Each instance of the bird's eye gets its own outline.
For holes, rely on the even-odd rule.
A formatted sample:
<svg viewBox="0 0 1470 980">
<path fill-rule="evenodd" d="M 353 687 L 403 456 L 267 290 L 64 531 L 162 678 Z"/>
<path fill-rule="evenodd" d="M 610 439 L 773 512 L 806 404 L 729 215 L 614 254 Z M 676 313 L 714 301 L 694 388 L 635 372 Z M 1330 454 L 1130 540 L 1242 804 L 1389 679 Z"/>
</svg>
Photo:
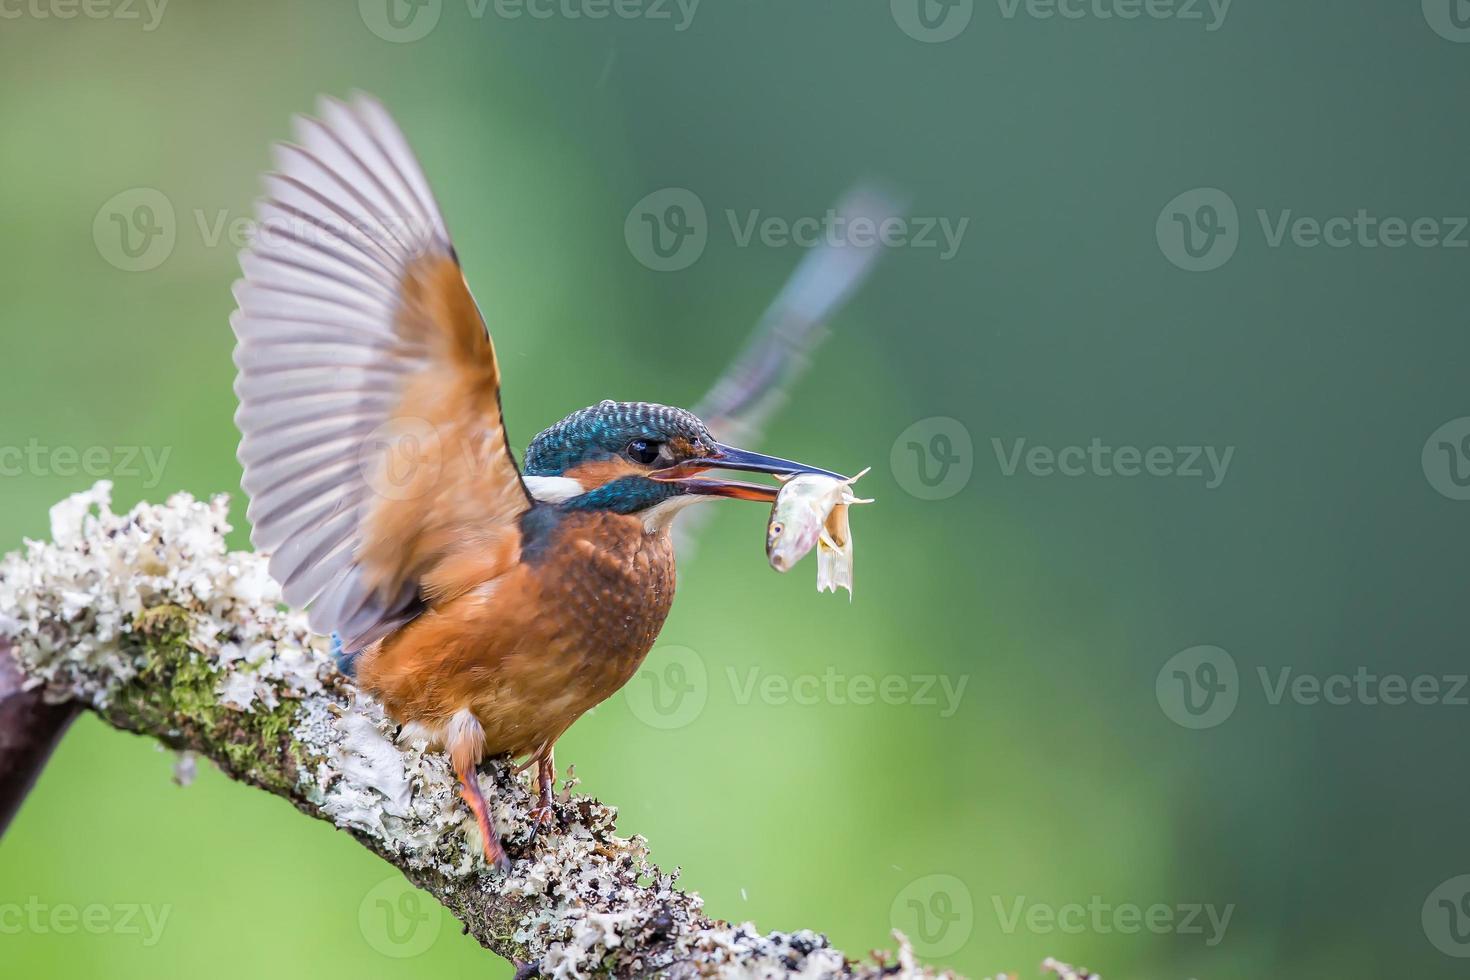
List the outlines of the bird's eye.
<svg viewBox="0 0 1470 980">
<path fill-rule="evenodd" d="M 661 443 L 649 440 L 639 439 L 631 442 L 627 448 L 627 454 L 634 461 L 644 465 L 651 465 L 660 457 Z"/>
</svg>

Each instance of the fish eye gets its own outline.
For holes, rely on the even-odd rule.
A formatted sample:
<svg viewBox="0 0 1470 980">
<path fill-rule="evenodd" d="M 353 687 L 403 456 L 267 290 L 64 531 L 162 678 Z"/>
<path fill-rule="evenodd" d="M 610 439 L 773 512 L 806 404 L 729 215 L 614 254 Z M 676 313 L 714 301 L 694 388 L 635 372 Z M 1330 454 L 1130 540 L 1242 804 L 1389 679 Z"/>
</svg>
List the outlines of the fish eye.
<svg viewBox="0 0 1470 980">
<path fill-rule="evenodd" d="M 780 535 L 784 530 L 784 524 L 778 522 L 770 525 L 769 531 L 773 535 Z"/>
<path fill-rule="evenodd" d="M 626 451 L 630 459 L 644 465 L 651 465 L 658 460 L 662 447 L 662 443 L 653 440 L 637 439 L 629 444 Z"/>
</svg>

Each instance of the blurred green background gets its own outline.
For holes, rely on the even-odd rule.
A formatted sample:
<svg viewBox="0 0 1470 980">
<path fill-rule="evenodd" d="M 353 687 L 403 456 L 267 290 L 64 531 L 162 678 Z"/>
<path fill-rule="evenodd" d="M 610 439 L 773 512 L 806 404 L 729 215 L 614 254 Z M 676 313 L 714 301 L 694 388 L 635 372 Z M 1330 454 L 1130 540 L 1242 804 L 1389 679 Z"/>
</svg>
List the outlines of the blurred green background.
<svg viewBox="0 0 1470 980">
<path fill-rule="evenodd" d="M 1112 980 L 1286 976 L 1462 976 L 1470 945 L 1467 719 L 1463 622 L 1470 347 L 1466 316 L 1470 50 L 1456 0 L 1375 4 L 1093 0 L 1047 4 L 782 1 L 626 4 L 600 19 L 597 0 L 560 0 L 545 19 L 507 1 L 199 2 L 0 0 L 1 446 L 0 549 L 46 533 L 48 505 L 93 482 L 70 453 L 100 447 L 119 502 L 237 491 L 229 313 L 238 233 L 274 141 L 320 92 L 374 91 L 394 111 L 424 161 L 500 350 L 513 442 L 603 396 L 690 404 L 705 392 L 802 252 L 736 238 L 726 217 L 821 215 L 853 178 L 873 174 L 913 193 L 913 215 L 969 224 L 959 249 L 896 247 L 852 306 L 761 448 L 841 468 L 876 467 L 862 486 L 880 502 L 856 514 L 857 601 L 815 594 L 810 563 L 779 577 L 764 565 L 761 509 L 724 506 L 681 575 L 680 598 L 647 670 L 694 663 L 704 702 L 660 728 L 634 684 L 572 728 L 557 754 L 721 916 L 773 928 L 816 927 L 850 952 L 885 944 L 897 925 L 935 960 L 976 976 L 1035 973 L 1043 955 L 1084 962 Z M 373 919 L 388 868 L 345 836 L 205 767 L 192 788 L 174 787 L 167 753 L 82 718 L 0 846 L 0 973 L 15 977 L 510 976 L 437 911 L 418 920 L 406 946 Z M 1008 459 L 1019 440 L 1057 452 L 1096 439 L 1111 447 L 1234 448 L 1225 477 L 1064 475 Z M 669 186 L 693 190 L 708 210 L 708 248 L 688 269 L 656 273 L 636 260 L 623 227 L 636 202 Z M 1321 682 L 1354 673 L 1440 678 L 1435 703 L 1384 704 L 1370 682 L 1334 704 L 1275 689 L 1283 670 Z M 1358 215 L 1434 221 L 1397 248 L 1370 231 L 1318 245 L 1291 221 Z M 167 199 L 172 245 L 129 257 L 112 215 L 134 216 L 140 187 Z M 105 906 L 97 935 L 51 913 Z M 833 674 L 842 682 L 800 702 L 779 692 Z M 869 682 L 903 694 L 862 705 L 844 693 Z"/>
</svg>

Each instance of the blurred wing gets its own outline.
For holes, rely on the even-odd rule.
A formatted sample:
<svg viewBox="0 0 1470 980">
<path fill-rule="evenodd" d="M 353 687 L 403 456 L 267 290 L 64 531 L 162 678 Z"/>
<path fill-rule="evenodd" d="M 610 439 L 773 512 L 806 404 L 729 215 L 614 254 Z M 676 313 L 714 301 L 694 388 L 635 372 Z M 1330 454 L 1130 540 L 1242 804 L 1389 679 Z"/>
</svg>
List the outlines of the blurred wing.
<svg viewBox="0 0 1470 980">
<path fill-rule="evenodd" d="M 276 172 L 267 175 L 252 242 L 240 255 L 243 277 L 234 288 L 239 444 L 254 547 L 273 552 L 269 566 L 290 605 L 307 608 L 313 630 L 340 633 L 346 650 L 357 650 L 417 615 L 426 593 L 424 579 L 454 551 L 507 540 L 530 501 L 505 440 L 495 350 L 464 280 L 436 203 L 406 140 L 381 105 L 360 95 L 349 104 L 324 98 L 319 119 L 295 119 L 295 143 L 275 147 Z"/>
<path fill-rule="evenodd" d="M 723 439 L 732 444 L 755 447 L 769 418 L 784 401 L 789 390 L 808 367 L 811 353 L 826 339 L 828 322 L 867 279 L 883 247 L 876 241 L 869 247 L 822 245 L 809 251 L 761 318 L 746 345 L 694 411 Z M 877 224 L 890 217 L 901 216 L 906 205 L 876 186 L 861 183 L 848 191 L 834 211 L 848 227 L 857 218 Z"/>
<path fill-rule="evenodd" d="M 822 245 L 810 250 L 761 318 L 746 345 L 694 411 L 722 441 L 758 450 L 766 424 L 808 367 L 812 354 L 828 335 L 827 324 L 867 278 L 884 248 L 878 241 L 867 247 Z M 905 202 L 875 186 L 861 183 L 848 191 L 834 210 L 849 228 L 853 219 L 867 219 L 875 223 L 904 214 Z M 677 546 L 682 557 L 692 554 L 695 538 L 712 508 L 693 508 L 674 525 Z"/>
</svg>

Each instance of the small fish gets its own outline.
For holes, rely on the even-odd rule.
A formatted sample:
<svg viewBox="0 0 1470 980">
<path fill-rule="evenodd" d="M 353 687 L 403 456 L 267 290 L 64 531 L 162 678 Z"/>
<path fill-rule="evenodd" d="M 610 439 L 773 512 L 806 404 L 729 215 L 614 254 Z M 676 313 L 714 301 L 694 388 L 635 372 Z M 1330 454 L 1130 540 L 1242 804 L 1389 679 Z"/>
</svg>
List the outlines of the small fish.
<svg viewBox="0 0 1470 980">
<path fill-rule="evenodd" d="M 847 509 L 851 504 L 872 503 L 871 499 L 856 498 L 850 486 L 869 471 L 865 469 L 854 477 L 842 480 L 815 474 L 801 474 L 784 480 L 768 524 L 766 549 L 770 565 L 779 572 L 787 571 L 816 546 L 818 553 L 818 591 L 835 591 L 840 587 L 852 594 L 853 549 Z"/>
</svg>

